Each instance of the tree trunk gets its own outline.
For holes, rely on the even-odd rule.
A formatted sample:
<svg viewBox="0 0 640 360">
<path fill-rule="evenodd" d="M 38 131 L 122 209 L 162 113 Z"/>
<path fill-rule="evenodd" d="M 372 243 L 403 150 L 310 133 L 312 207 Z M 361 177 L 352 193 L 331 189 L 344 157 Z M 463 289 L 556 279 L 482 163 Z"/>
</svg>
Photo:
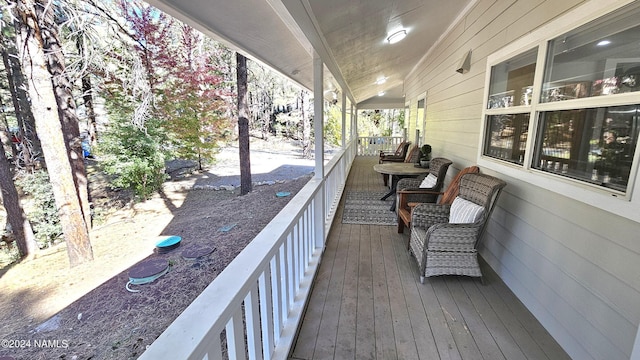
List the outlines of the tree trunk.
<svg viewBox="0 0 640 360">
<path fill-rule="evenodd" d="M 11 151 L 13 160 L 17 158 L 18 152 L 16 147 L 12 140 L 12 135 L 9 130 L 9 127 L 5 111 L 4 110 L 4 103 L 0 97 L 0 116 L 2 119 L 2 123 L 0 126 L 3 126 L 2 130 L 0 130 L 0 140 L 4 148 L 4 151 L 9 150 Z"/>
<path fill-rule="evenodd" d="M 82 83 L 83 99 L 86 113 L 87 117 L 87 125 L 89 140 L 92 147 L 96 147 L 98 139 L 97 130 L 97 123 L 94 105 L 93 94 L 92 96 L 93 90 L 91 80 L 88 74 L 82 77 Z"/>
<path fill-rule="evenodd" d="M 251 192 L 252 186 L 250 160 L 249 133 L 249 127 L 247 101 L 246 97 L 247 93 L 247 72 L 246 59 L 243 55 L 236 53 L 237 66 L 238 120 L 240 169 L 241 175 L 241 196 Z"/>
<path fill-rule="evenodd" d="M 54 21 L 53 11 L 44 12 L 36 6 L 36 11 L 42 27 L 48 30 L 41 33 L 45 56 L 52 79 L 59 117 L 62 127 L 62 131 L 65 141 L 66 151 L 72 170 L 73 179 L 86 226 L 90 229 L 92 224 L 88 190 L 88 183 L 83 156 L 82 143 L 79 128 L 79 120 L 77 116 L 75 102 L 72 92 L 73 86 L 66 75 L 63 50 L 58 37 L 57 26 Z M 47 5 L 49 0 L 36 0 L 37 4 Z"/>
<path fill-rule="evenodd" d="M 82 96 L 85 108 L 87 119 L 87 125 L 89 140 L 92 147 L 96 147 L 97 143 L 96 118 L 93 97 L 93 89 L 90 76 L 87 72 L 82 77 L 81 81 L 82 83 Z M 79 34 L 77 38 L 76 45 L 82 61 L 84 61 L 86 54 L 84 44 L 84 40 L 82 34 Z"/>
<path fill-rule="evenodd" d="M 13 180 L 13 175 L 10 169 L 9 163 L 4 151 L 0 151 L 0 189 L 2 192 L 2 200 L 7 216 L 7 220 L 11 227 L 14 238 L 20 254 L 23 257 L 31 258 L 38 249 L 33 231 L 31 225 L 24 212 L 21 206 L 19 196 Z M 0 131 L 4 132 L 7 129 L 3 128 Z"/>
<path fill-rule="evenodd" d="M 18 136 L 22 145 L 20 152 L 20 160 L 15 162 L 17 166 L 19 161 L 29 170 L 33 170 L 37 165 L 37 159 L 41 154 L 41 147 L 40 142 L 35 132 L 35 123 L 28 94 L 26 89 L 28 85 L 25 80 L 17 52 L 16 47 L 9 43 L 6 38 L 2 38 L 4 43 L 2 54 L 4 64 L 15 113 L 18 124 Z M 20 47 L 19 37 L 16 34 L 16 46 Z"/>
<path fill-rule="evenodd" d="M 93 259 L 93 255 L 86 223 L 83 216 L 83 211 L 78 196 L 63 134 L 59 111 L 51 76 L 44 50 L 46 33 L 53 30 L 51 7 L 43 4 L 44 0 L 22 0 L 18 2 L 9 0 L 9 5 L 15 5 L 14 9 L 16 17 L 20 20 L 20 35 L 26 46 L 21 48 L 22 52 L 21 57 L 29 82 L 29 91 L 31 96 L 33 113 L 36 120 L 36 131 L 42 143 L 43 152 L 45 157 L 63 232 L 66 242 L 69 259 L 72 267 Z M 49 12 L 43 17 L 41 13 L 46 8 Z M 44 23 L 39 23 L 37 19 L 45 19 Z"/>
</svg>

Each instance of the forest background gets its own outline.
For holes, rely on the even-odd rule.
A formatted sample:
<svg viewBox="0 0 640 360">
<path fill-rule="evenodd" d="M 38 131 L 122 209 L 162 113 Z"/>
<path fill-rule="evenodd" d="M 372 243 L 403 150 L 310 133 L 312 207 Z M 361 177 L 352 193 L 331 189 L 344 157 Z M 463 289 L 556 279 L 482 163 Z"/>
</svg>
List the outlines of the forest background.
<svg viewBox="0 0 640 360">
<path fill-rule="evenodd" d="M 141 1 L 133 0 L 94 1 L 90 0 L 49 1 L 45 0 L 5 0 L 2 7 L 0 46 L 4 76 L 0 76 L 0 136 L 4 149 L 0 154 L 0 184 L 7 225 L 0 246 L 0 267 L 32 255 L 40 249 L 66 239 L 71 267 L 92 259 L 88 233 L 103 210 L 92 206 L 87 189 L 87 166 L 108 176 L 111 188 L 127 190 L 133 202 L 143 200 L 156 193 L 166 179 L 165 165 L 169 159 L 193 160 L 199 169 L 215 165 L 215 155 L 222 146 L 238 138 L 237 69 L 235 52 Z M 262 139 L 284 137 L 300 142 L 301 156 L 310 157 L 313 152 L 313 94 L 256 62 L 248 61 L 247 97 L 249 134 Z M 360 113 L 358 127 L 360 133 L 368 135 L 391 135 L 390 121 L 402 126 L 404 113 L 373 110 Z M 341 141 L 341 108 L 330 98 L 326 100 L 324 124 L 325 141 L 338 145 Z"/>
</svg>

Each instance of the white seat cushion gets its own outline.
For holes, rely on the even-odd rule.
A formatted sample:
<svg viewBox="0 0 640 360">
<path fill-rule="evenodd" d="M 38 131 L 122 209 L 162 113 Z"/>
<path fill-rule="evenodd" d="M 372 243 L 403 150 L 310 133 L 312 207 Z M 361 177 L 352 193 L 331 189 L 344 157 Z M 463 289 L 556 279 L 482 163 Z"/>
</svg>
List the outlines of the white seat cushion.
<svg viewBox="0 0 640 360">
<path fill-rule="evenodd" d="M 472 202 L 464 199 L 460 197 L 456 197 L 451 205 L 449 219 L 449 223 L 473 223 L 480 219 L 484 213 L 484 209 L 483 207 Z"/>
<path fill-rule="evenodd" d="M 419 187 L 422 188 L 433 188 L 437 183 L 437 177 L 434 175 L 430 173 L 425 178 L 421 183 Z"/>
</svg>

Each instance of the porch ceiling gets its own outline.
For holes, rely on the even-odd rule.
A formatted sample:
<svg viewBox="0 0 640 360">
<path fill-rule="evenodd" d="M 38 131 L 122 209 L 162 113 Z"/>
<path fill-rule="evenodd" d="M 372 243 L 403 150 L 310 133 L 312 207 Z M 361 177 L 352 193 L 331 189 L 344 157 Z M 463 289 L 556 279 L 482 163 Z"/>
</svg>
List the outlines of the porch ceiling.
<svg viewBox="0 0 640 360">
<path fill-rule="evenodd" d="M 350 100 L 360 107 L 404 107 L 404 79 L 455 20 L 474 0 L 448 0 L 445 5 L 441 0 L 210 0 L 147 0 L 150 4 L 189 24 L 251 58 L 267 64 L 307 88 L 313 89 L 313 68 L 312 53 L 314 48 L 334 77 L 328 80 L 327 90 L 337 87 L 343 88 Z M 407 37 L 399 43 L 389 44 L 385 38 L 397 29 L 406 29 Z M 386 78 L 386 82 L 379 85 L 375 82 L 381 78 Z M 377 96 L 380 91 L 386 92 L 384 96 Z"/>
</svg>

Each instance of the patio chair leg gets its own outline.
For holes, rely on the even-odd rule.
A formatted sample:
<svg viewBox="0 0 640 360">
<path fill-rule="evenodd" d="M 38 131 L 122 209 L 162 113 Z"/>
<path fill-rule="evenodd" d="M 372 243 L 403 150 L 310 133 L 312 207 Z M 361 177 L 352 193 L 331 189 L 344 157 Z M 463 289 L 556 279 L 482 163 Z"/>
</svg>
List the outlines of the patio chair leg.
<svg viewBox="0 0 640 360">
<path fill-rule="evenodd" d="M 420 283 L 423 284 L 424 284 L 425 278 L 425 276 L 420 276 Z"/>
<path fill-rule="evenodd" d="M 403 223 L 402 219 L 398 219 L 397 232 L 397 233 L 402 234 L 404 231 L 404 221 Z"/>
<path fill-rule="evenodd" d="M 485 280 L 483 276 L 480 276 L 480 281 L 482 286 L 483 284 L 483 286 L 487 284 L 486 283 Z"/>
</svg>

